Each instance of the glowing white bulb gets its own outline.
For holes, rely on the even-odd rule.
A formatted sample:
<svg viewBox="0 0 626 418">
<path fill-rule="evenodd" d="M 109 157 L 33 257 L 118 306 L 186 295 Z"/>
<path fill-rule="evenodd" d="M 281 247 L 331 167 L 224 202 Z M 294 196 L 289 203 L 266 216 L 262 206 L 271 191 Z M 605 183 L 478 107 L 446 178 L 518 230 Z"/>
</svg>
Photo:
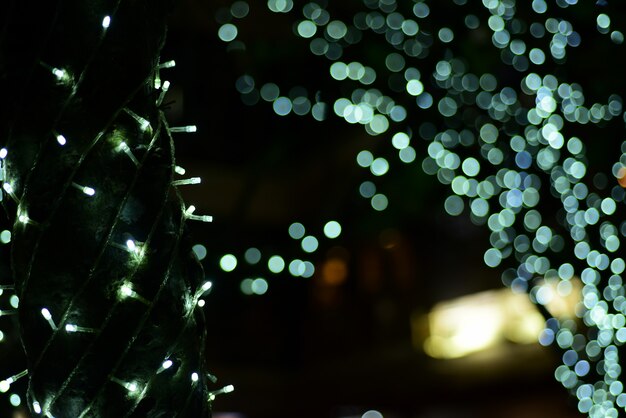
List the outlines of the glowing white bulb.
<svg viewBox="0 0 626 418">
<path fill-rule="evenodd" d="M 0 151 L 0 159 L 2 159 L 6 158 L 6 157 L 8 153 L 7 149 L 5 148 L 1 148 Z"/>
<path fill-rule="evenodd" d="M 212 222 L 213 219 L 212 216 L 206 215 L 194 215 L 195 209 L 196 209 L 194 205 L 191 205 L 186 209 L 184 214 L 186 218 L 192 220 L 196 220 L 204 222 Z M 172 184 L 176 183 L 177 182 L 173 182 Z M 188 184 L 190 183 L 185 183 Z"/>
<path fill-rule="evenodd" d="M 39 402 L 35 401 L 33 403 L 33 411 L 37 414 L 41 414 L 42 410 L 40 405 Z"/>
<path fill-rule="evenodd" d="M 124 107 L 124 111 L 128 114 L 134 119 L 136 120 L 139 125 L 140 129 L 144 132 L 151 131 L 152 129 L 149 121 L 142 117 L 138 115 L 134 112 L 129 109 L 125 108 Z"/>
<path fill-rule="evenodd" d="M 56 68 L 52 68 L 52 74 L 56 77 L 59 82 L 63 83 L 67 83 L 70 81 L 70 77 L 67 71 L 63 69 Z"/>
<path fill-rule="evenodd" d="M 184 175 L 186 172 L 186 171 L 183 167 L 177 166 L 175 166 L 174 169 L 175 172 L 180 175 Z"/>
<path fill-rule="evenodd" d="M 129 240 L 126 241 L 126 245 L 127 247 L 130 252 L 137 253 L 138 251 L 137 245 L 136 245 L 134 241 L 129 239 Z"/>
<path fill-rule="evenodd" d="M 164 362 L 163 361 L 162 368 L 165 369 L 169 369 L 173 364 L 173 362 L 169 359 Z"/>
<path fill-rule="evenodd" d="M 47 308 L 43 308 L 41 311 L 42 316 L 47 320 L 51 320 L 52 318 L 51 314 Z"/>
<path fill-rule="evenodd" d="M 120 150 L 124 152 L 131 160 L 138 167 L 139 163 L 139 162 L 132 152 L 130 148 L 125 142 L 121 142 L 118 147 L 118 150 Z"/>
<path fill-rule="evenodd" d="M 20 379 L 28 374 L 28 370 L 25 370 L 4 380 L 0 381 L 0 393 L 6 393 L 10 388 L 11 384 Z"/>
<path fill-rule="evenodd" d="M 127 383 L 124 385 L 129 392 L 133 393 L 137 391 L 138 390 L 138 386 L 137 383 L 133 382 L 129 382 L 131 383 Z"/>
<path fill-rule="evenodd" d="M 173 127 L 169 128 L 170 132 L 175 133 L 192 133 L 197 132 L 197 126 L 195 125 L 187 125 L 189 126 L 177 127 Z"/>
<path fill-rule="evenodd" d="M 212 392 L 209 393 L 209 400 L 214 400 L 217 395 L 230 393 L 234 391 L 234 386 L 232 385 L 228 385 L 216 391 Z"/>
<path fill-rule="evenodd" d="M 81 332 L 82 333 L 95 333 L 97 330 L 93 328 L 84 327 L 73 324 L 66 324 L 65 327 L 66 332 L 71 333 Z"/>
<path fill-rule="evenodd" d="M 197 305 L 202 308 L 203 307 L 204 307 L 206 303 L 205 300 L 201 299 L 199 299 Z"/>
<path fill-rule="evenodd" d="M 129 297 L 133 295 L 133 293 L 136 293 L 127 285 L 123 285 L 121 288 L 121 292 L 124 296 L 128 296 Z"/>
<path fill-rule="evenodd" d="M 170 82 L 168 81 L 164 81 L 161 87 L 161 93 L 160 93 L 156 102 L 156 105 L 159 106 L 161 105 L 168 91 L 170 86 Z"/>
<path fill-rule="evenodd" d="M 89 196 L 93 196 L 95 195 L 95 191 L 92 187 L 84 186 L 81 185 L 73 182 L 72 185 L 73 186 L 84 193 L 85 194 Z"/>
<path fill-rule="evenodd" d="M 176 64 L 174 60 L 170 60 L 168 61 L 167 61 L 158 65 L 158 68 L 161 69 L 165 69 L 174 67 Z"/>
<path fill-rule="evenodd" d="M 0 392 L 2 393 L 6 393 L 10 388 L 10 383 L 5 380 L 1 380 L 3 381 L 0 381 Z"/>
<path fill-rule="evenodd" d="M 3 188 L 6 193 L 15 201 L 19 203 L 19 199 L 17 197 L 14 192 L 15 192 L 14 187 L 9 183 L 5 182 L 4 184 L 3 182 Z"/>
<path fill-rule="evenodd" d="M 65 137 L 63 135 L 59 134 L 57 134 L 56 137 L 58 143 L 63 146 L 66 145 L 67 142 Z"/>
<path fill-rule="evenodd" d="M 30 219 L 29 218 L 27 215 L 23 214 L 19 215 L 18 219 L 21 223 L 26 224 L 28 223 Z"/>
<path fill-rule="evenodd" d="M 52 316 L 50 312 L 47 308 L 42 308 L 41 311 L 41 313 L 44 318 L 49 324 L 53 331 L 57 329 L 57 327 L 55 323 L 52 318 Z"/>
<path fill-rule="evenodd" d="M 204 283 L 201 288 L 203 292 L 205 292 L 212 288 L 212 282 L 208 281 Z"/>
<path fill-rule="evenodd" d="M 194 372 L 191 374 L 191 378 L 192 382 L 197 382 L 199 380 L 199 376 L 198 373 Z"/>
<path fill-rule="evenodd" d="M 105 29 L 109 28 L 111 21 L 111 17 L 107 15 L 107 16 L 104 17 L 102 21 L 102 27 Z"/>
</svg>

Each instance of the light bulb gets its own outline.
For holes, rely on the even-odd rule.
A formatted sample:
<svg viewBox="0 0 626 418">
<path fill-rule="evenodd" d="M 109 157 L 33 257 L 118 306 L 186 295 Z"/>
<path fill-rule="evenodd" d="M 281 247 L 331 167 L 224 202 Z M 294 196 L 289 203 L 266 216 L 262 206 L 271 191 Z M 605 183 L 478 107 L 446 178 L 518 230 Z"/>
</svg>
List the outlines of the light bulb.
<svg viewBox="0 0 626 418">
<path fill-rule="evenodd" d="M 107 15 L 107 16 L 104 17 L 102 21 L 102 26 L 104 29 L 108 29 L 110 25 L 111 21 L 111 17 Z"/>
</svg>

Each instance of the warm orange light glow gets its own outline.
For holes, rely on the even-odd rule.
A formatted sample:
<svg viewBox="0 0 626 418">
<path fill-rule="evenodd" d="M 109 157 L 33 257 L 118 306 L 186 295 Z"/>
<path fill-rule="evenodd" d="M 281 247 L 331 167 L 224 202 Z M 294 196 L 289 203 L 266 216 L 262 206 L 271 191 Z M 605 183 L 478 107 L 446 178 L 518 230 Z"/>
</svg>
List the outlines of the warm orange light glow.
<svg viewBox="0 0 626 418">
<path fill-rule="evenodd" d="M 618 171 L 617 175 L 617 179 L 620 186 L 624 188 L 626 188 L 626 169 L 625 167 L 621 167 Z"/>
<path fill-rule="evenodd" d="M 343 259 L 337 258 L 331 258 L 324 262 L 322 267 L 321 274 L 322 281 L 326 284 L 332 286 L 336 286 L 340 285 L 345 282 L 348 273 L 348 269 L 346 263 Z"/>
</svg>

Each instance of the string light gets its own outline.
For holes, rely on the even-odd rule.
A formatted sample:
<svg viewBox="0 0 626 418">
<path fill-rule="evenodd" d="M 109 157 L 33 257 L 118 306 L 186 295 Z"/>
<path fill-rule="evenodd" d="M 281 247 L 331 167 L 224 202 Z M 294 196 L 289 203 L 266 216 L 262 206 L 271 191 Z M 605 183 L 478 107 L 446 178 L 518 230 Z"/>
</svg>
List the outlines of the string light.
<svg viewBox="0 0 626 418">
<path fill-rule="evenodd" d="M 194 215 L 195 210 L 195 206 L 191 205 L 186 209 L 186 210 L 184 214 L 186 219 L 199 221 L 204 222 L 211 222 L 213 221 L 213 217 L 209 215 Z"/>
<path fill-rule="evenodd" d="M 71 333 L 93 333 L 97 332 L 97 329 L 86 327 L 79 326 L 75 324 L 66 324 L 64 328 L 66 332 Z"/>
<path fill-rule="evenodd" d="M 72 185 L 74 187 L 81 191 L 85 194 L 89 196 L 93 196 L 95 195 L 95 191 L 93 188 L 86 186 L 82 186 L 78 184 L 73 182 Z"/>
<path fill-rule="evenodd" d="M 124 381 L 115 377 L 111 377 L 111 381 L 112 381 L 118 384 L 123 387 L 129 392 L 129 396 L 137 396 L 141 393 L 139 384 L 138 383 L 133 381 L 129 382 Z"/>
<path fill-rule="evenodd" d="M 118 149 L 124 152 L 131 160 L 136 166 L 139 166 L 139 162 L 128 145 L 123 141 L 119 144 Z"/>
<path fill-rule="evenodd" d="M 177 285 L 185 282 L 185 277 L 174 266 L 179 253 L 175 249 L 181 239 L 185 219 L 206 220 L 211 217 L 194 215 L 190 212 L 188 217 L 176 217 L 170 215 L 179 215 L 171 206 L 173 196 L 179 196 L 166 189 L 162 190 L 167 197 L 163 202 L 145 200 L 162 206 L 154 210 L 156 216 L 149 223 L 142 218 L 140 222 L 135 220 L 132 208 L 144 204 L 144 195 L 135 192 L 141 186 L 145 186 L 147 168 L 153 168 L 153 163 L 164 149 L 164 157 L 171 155 L 167 151 L 172 149 L 169 132 L 196 132 L 196 126 L 176 127 L 168 130 L 167 123 L 161 110 L 156 108 L 153 99 L 142 101 L 137 92 L 124 93 L 125 103 L 133 103 L 142 113 L 150 115 L 150 119 L 141 116 L 128 108 L 117 109 L 114 118 L 94 131 L 98 135 L 92 136 L 91 126 L 80 132 L 86 123 L 99 122 L 101 118 L 90 118 L 84 123 L 79 123 L 66 131 L 71 133 L 69 145 L 65 136 L 48 127 L 48 131 L 63 149 L 42 146 L 40 152 L 35 157 L 34 167 L 46 167 L 51 153 L 56 159 L 60 149 L 65 152 L 59 173 L 50 176 L 50 181 L 59 180 L 59 189 L 64 191 L 58 198 L 51 201 L 49 211 L 40 210 L 40 203 L 30 199 L 29 193 L 24 193 L 24 203 L 20 204 L 14 185 L 21 190 L 37 190 L 37 187 L 28 188 L 38 181 L 48 179 L 30 177 L 30 172 L 19 164 L 15 164 L 15 173 L 11 172 L 11 182 L 7 181 L 5 161 L 1 161 L 7 156 L 6 148 L 0 149 L 0 161 L 2 165 L 3 190 L 15 200 L 18 204 L 15 216 L 18 222 L 13 228 L 18 228 L 19 224 L 30 225 L 40 225 L 28 217 L 27 208 L 47 227 L 49 222 L 61 224 L 66 220 L 60 210 L 66 192 L 76 189 L 88 196 L 95 196 L 97 190 L 85 184 L 75 175 L 86 171 L 96 154 L 103 168 L 110 164 L 129 176 L 110 176 L 103 170 L 102 182 L 97 194 L 105 198 L 114 197 L 120 201 L 107 200 L 107 206 L 99 216 L 112 220 L 111 224 L 95 225 L 105 239 L 98 253 L 94 254 L 94 264 L 90 268 L 86 278 L 73 290 L 70 283 L 60 292 L 65 293 L 62 300 L 69 301 L 63 311 L 55 312 L 58 326 L 47 307 L 41 308 L 40 313 L 52 330 L 47 339 L 37 338 L 34 350 L 26 350 L 32 365 L 30 379 L 35 383 L 30 385 L 28 397 L 32 412 L 51 417 L 68 397 L 83 397 L 80 402 L 86 402 L 87 406 L 80 415 L 94 414 L 98 415 L 102 407 L 97 405 L 90 399 L 76 387 L 77 374 L 88 372 L 88 354 L 95 339 L 75 337 L 71 337 L 72 342 L 85 349 L 75 365 L 70 364 L 70 373 L 54 384 L 40 386 L 36 383 L 42 374 L 38 372 L 58 353 L 55 346 L 60 339 L 64 345 L 69 339 L 68 334 L 84 333 L 89 334 L 98 333 L 103 329 L 117 308 L 133 299 L 140 301 L 148 307 L 142 315 L 129 321 L 130 343 L 119 359 L 120 364 L 127 352 L 134 350 L 132 342 L 146 327 L 151 326 L 154 320 L 150 315 L 160 297 L 164 300 L 166 295 L 174 298 L 179 307 L 186 306 L 186 300 L 193 300 L 191 288 Z M 41 63 L 56 78 L 56 82 L 48 76 L 44 80 L 55 93 L 60 92 L 68 97 L 59 96 L 58 114 L 56 109 L 52 109 L 51 114 L 40 119 L 46 121 L 49 115 L 52 125 L 67 126 L 68 121 L 78 120 L 75 103 L 87 103 L 87 107 L 94 102 L 83 96 L 94 86 L 88 84 L 85 88 L 81 88 L 95 79 L 95 73 L 108 65 L 107 59 L 100 59 L 99 54 L 109 49 L 100 47 L 108 30 L 122 30 L 132 19 L 116 19 L 117 24 L 111 27 L 112 17 L 115 18 L 120 0 L 100 22 L 98 17 L 87 16 L 96 25 L 100 24 L 103 30 L 97 33 L 92 50 L 87 52 L 86 59 L 78 59 L 72 63 L 84 62 L 84 68 L 79 69 L 72 65 L 64 68 L 65 63 L 55 62 L 57 68 Z M 118 261 L 125 258 L 116 251 L 107 251 L 107 246 L 113 246 L 130 254 L 130 260 L 136 262 L 147 258 L 146 262 L 150 261 L 150 253 L 146 251 L 151 243 L 153 251 L 161 257 L 171 257 L 169 264 L 164 262 L 162 272 L 154 269 L 160 263 L 151 263 L 151 273 L 156 272 L 161 278 L 161 284 L 152 301 L 142 296 L 135 290 L 134 285 L 140 288 L 146 279 L 138 272 L 141 267 L 140 263 L 130 263 L 124 267 L 129 271 L 124 272 L 124 281 L 120 284 L 118 277 L 110 278 L 109 282 L 118 285 L 117 300 L 113 300 L 109 308 L 109 316 L 95 328 L 83 326 L 76 323 L 72 319 L 77 313 L 75 308 L 82 291 L 95 283 L 94 276 L 107 273 L 101 267 L 110 261 Z M 173 325 L 160 323 L 159 326 L 170 327 L 180 325 L 180 334 L 176 339 L 166 330 L 163 334 L 162 347 L 156 347 L 165 351 L 167 347 L 180 347 L 182 352 L 183 343 L 187 345 L 184 352 L 188 352 L 191 343 L 193 347 L 204 345 L 204 334 L 191 336 L 185 331 L 190 327 L 197 327 L 201 318 L 197 315 L 181 315 L 181 318 L 172 318 Z M 134 408 L 149 389 L 150 383 L 155 376 L 173 367 L 176 361 L 165 357 L 159 368 L 152 370 L 152 376 L 148 373 L 139 375 L 129 381 L 111 377 L 111 381 L 116 382 L 127 390 L 129 396 L 135 399 Z M 40 272 L 32 268 L 33 261 L 27 257 L 23 261 L 24 273 L 20 279 L 21 296 L 27 297 L 38 291 L 41 283 L 37 282 Z M 47 244 L 44 238 L 44 227 L 39 230 L 27 230 L 28 234 L 14 233 L 14 242 L 19 246 L 27 240 L 40 252 L 36 256 L 44 258 Z M 155 72 L 145 73 L 144 86 L 155 76 L 155 85 L 160 84 L 159 70 L 174 67 L 175 61 L 166 61 L 153 68 Z M 197 376 L 194 382 L 187 382 L 189 397 L 205 396 L 208 392 L 204 381 L 199 385 Z M 111 241 L 125 232 L 120 229 L 125 227 L 142 236 L 145 242 L 128 239 L 119 243 Z M 169 415 L 176 412 L 170 409 L 180 406 L 177 401 L 155 405 L 153 413 Z M 163 238 L 161 228 L 166 228 L 168 233 L 172 232 L 174 246 L 171 251 L 166 244 L 164 249 L 159 248 L 159 240 Z M 28 374 L 28 370 L 0 382 L 0 389 L 9 390 L 11 383 Z M 116 152 L 124 152 L 137 169 L 116 162 Z M 76 84 L 70 93 L 58 88 L 58 84 L 71 84 L 74 78 L 69 70 L 76 71 Z M 165 81 L 157 100 L 157 106 L 161 105 L 171 84 Z M 200 183 L 199 177 L 171 182 L 174 186 Z M 39 329 L 42 324 L 24 322 L 25 334 Z M 113 142 L 112 155 L 106 155 L 106 148 L 97 147 L 103 141 Z M 157 42 L 145 56 L 151 55 L 151 63 L 156 62 Z M 150 28 L 150 36 L 161 39 L 158 32 L 164 28 Z M 195 363 L 203 353 L 197 352 L 189 359 L 180 359 Z M 140 131 L 152 134 L 154 123 L 155 136 L 138 133 L 132 121 L 137 123 Z M 128 144 L 133 144 L 133 150 L 142 150 L 140 159 L 136 158 Z M 16 310 L 0 310 L 0 316 L 16 314 Z M 14 294 L 11 298 L 11 305 L 17 307 L 19 299 Z M 194 406 L 194 410 L 208 411 L 208 406 L 205 402 L 202 407 Z M 166 174 L 173 165 L 162 164 L 161 168 Z M 180 390 L 185 390 L 178 381 L 174 381 L 172 386 Z M 7 290 L 14 290 L 14 286 L 2 285 L 0 292 Z M 184 169 L 175 165 L 174 170 L 177 174 L 184 174 Z M 94 77 L 84 77 L 88 69 L 93 69 Z M 124 76 L 123 72 L 115 72 L 116 76 L 106 77 L 107 82 L 118 75 Z M 156 186 L 152 194 L 158 197 L 161 190 Z M 117 210 L 111 218 L 106 211 L 110 209 Z M 118 365 L 111 370 L 109 376 L 115 376 Z M 121 13 L 128 13 L 133 8 L 121 8 Z M 43 135 L 40 141 L 50 141 L 50 136 Z M 17 130 L 13 136 L 20 139 L 22 133 Z M 72 167 L 66 167 L 67 163 L 75 160 L 76 164 Z M 168 229 L 171 225 L 179 229 L 173 232 Z M 180 281 L 171 287 L 168 282 Z M 163 219 L 169 219 L 168 224 L 164 226 Z M 86 210 L 90 210 L 94 205 L 87 205 Z M 75 221 L 78 217 L 72 216 L 70 221 Z M 191 389 L 201 385 L 201 390 Z M 154 244 L 149 241 L 157 236 Z M 9 242 L 3 234 L 3 242 Z M 116 68 L 119 63 L 113 58 Z M 128 416 L 135 409 L 129 409 Z M 99 67 L 95 67 L 92 63 L 98 63 Z M 111 292 L 107 289 L 107 299 Z M 42 91 L 43 96 L 50 92 Z M 145 91 L 142 87 L 136 91 Z M 120 184 L 112 184 L 113 180 Z M 101 202 L 100 198 L 93 202 Z M 59 13 L 65 13 L 63 8 Z M 94 175 L 91 170 L 90 178 Z M 145 68 L 139 64 L 138 68 Z M 55 392 L 49 388 L 56 388 Z M 35 399 L 41 400 L 41 404 Z"/>
<path fill-rule="evenodd" d="M 160 93 L 156 102 L 156 105 L 160 107 L 168 91 L 170 86 L 170 82 L 168 81 L 164 81 L 161 88 L 161 93 Z"/>
<path fill-rule="evenodd" d="M 53 331 L 56 331 L 58 328 L 55 322 L 53 321 L 52 316 L 50 312 L 47 308 L 41 308 L 41 313 L 44 318 L 48 323 Z"/>
<path fill-rule="evenodd" d="M 176 167 L 175 165 L 174 170 L 178 175 L 185 175 L 186 171 L 183 167 L 177 166 Z"/>
<path fill-rule="evenodd" d="M 157 370 L 157 374 L 159 374 L 168 369 L 173 365 L 173 362 L 171 360 L 167 359 L 162 363 L 161 367 Z"/>
<path fill-rule="evenodd" d="M 62 146 L 66 145 L 67 141 L 65 137 L 63 135 L 56 133 L 55 132 L 55 137 L 58 143 Z"/>
<path fill-rule="evenodd" d="M 152 127 L 149 121 L 146 119 L 140 116 L 131 110 L 127 108 L 122 109 L 136 121 L 139 125 L 141 131 L 148 132 L 152 132 Z"/>
<path fill-rule="evenodd" d="M 199 177 L 191 177 L 193 178 L 186 179 L 176 180 L 172 182 L 172 186 L 190 185 L 194 185 L 202 183 L 201 182 L 201 178 Z"/>
<path fill-rule="evenodd" d="M 120 287 L 120 291 L 119 292 L 121 297 L 124 298 L 128 297 L 133 298 L 149 306 L 151 306 L 151 302 L 137 293 L 132 287 L 131 284 L 126 282 Z"/>
<path fill-rule="evenodd" d="M 157 67 L 159 69 L 167 69 L 175 67 L 176 63 L 175 60 L 170 60 L 159 64 Z"/>
<path fill-rule="evenodd" d="M 209 401 L 214 401 L 215 397 L 221 394 L 225 394 L 230 393 L 234 391 L 234 386 L 232 385 L 227 385 L 221 389 L 209 393 L 208 398 L 209 396 Z"/>
<path fill-rule="evenodd" d="M 3 189 L 14 201 L 19 203 L 19 201 L 20 201 L 16 195 L 15 195 L 13 186 L 9 183 L 5 182 L 2 187 L 3 187 Z"/>
<path fill-rule="evenodd" d="M 70 75 L 66 70 L 58 68 L 51 68 L 52 73 L 60 84 L 64 84 L 66 85 L 71 83 L 72 79 Z"/>
<path fill-rule="evenodd" d="M 38 401 L 33 401 L 33 409 L 34 413 L 39 414 L 41 414 L 42 410 L 41 406 Z"/>
<path fill-rule="evenodd" d="M 6 393 L 10 388 L 11 384 L 24 377 L 28 375 L 28 370 L 25 370 L 12 376 L 4 380 L 0 381 L 0 392 L 2 393 Z"/>
<path fill-rule="evenodd" d="M 171 127 L 169 128 L 170 132 L 175 133 L 193 133 L 197 132 L 197 126 L 195 125 L 187 125 L 189 126 L 175 127 Z"/>
<path fill-rule="evenodd" d="M 105 30 L 109 28 L 111 21 L 111 17 L 107 15 L 107 16 L 104 17 L 102 21 L 102 26 Z"/>
<path fill-rule="evenodd" d="M 279 97 L 278 86 L 270 82 L 257 91 L 253 77 L 244 74 L 235 84 L 245 104 L 256 104 L 260 95 L 279 116 L 310 114 L 317 122 L 326 119 L 325 107 L 350 124 L 360 123 L 369 135 L 389 137 L 393 149 L 376 148 L 378 153 L 396 152 L 401 164 L 416 162 L 415 136 L 428 142 L 427 157 L 421 162 L 423 169 L 453 190 L 443 206 L 453 217 L 467 211 L 473 223 L 489 228 L 491 247 L 483 254 L 486 265 L 504 270 L 502 281 L 516 292 L 527 292 L 534 303 L 547 306 L 550 298 L 542 279 L 552 282 L 565 293 L 576 274 L 584 282 L 579 313 L 588 331 L 575 321 L 549 320 L 541 340 L 543 345 L 556 344 L 568 354 L 554 376 L 579 399 L 579 410 L 593 417 L 618 416 L 626 409 L 626 394 L 623 390 L 621 347 L 626 341 L 624 289 L 622 282 L 626 263 L 619 255 L 626 231 L 618 211 L 624 202 L 626 141 L 611 170 L 592 179 L 585 148 L 593 146 L 593 124 L 603 127 L 623 117 L 623 97 L 612 93 L 606 102 L 589 103 L 590 95 L 563 69 L 571 50 L 581 45 L 581 36 L 571 19 L 586 15 L 588 4 L 574 0 L 551 2 L 549 15 L 546 1 L 521 2 L 453 0 L 464 12 L 450 14 L 445 23 L 430 14 L 433 1 L 416 2 L 411 12 L 396 1 L 365 1 L 353 20 L 345 23 L 331 15 L 326 4 L 315 3 L 315 16 L 308 6 L 302 8 L 303 19 L 293 32 L 302 39 L 312 38 L 324 26 L 324 36 L 310 40 L 310 53 L 330 60 L 329 74 L 349 91 L 344 97 L 295 113 L 296 97 Z M 454 54 L 460 51 L 449 44 L 458 38 L 470 43 L 476 29 L 487 31 L 487 42 L 503 65 L 496 73 L 508 75 L 500 79 L 489 73 L 472 73 L 472 61 Z M 619 31 L 612 32 L 608 10 L 590 17 L 600 35 L 606 35 L 604 48 L 622 45 L 625 36 Z M 364 149 L 356 160 L 375 177 L 387 175 L 393 161 Z M 358 62 L 342 62 L 341 57 L 369 56 L 354 50 L 359 43 L 371 50 L 387 51 L 386 60 L 374 69 Z M 387 210 L 390 200 L 368 180 L 359 191 L 377 212 Z M 547 220 L 537 207 L 552 195 L 559 210 L 556 219 Z M 239 35 L 235 23 L 220 21 L 219 38 L 229 43 Z M 269 1 L 268 8 L 275 13 L 291 12 L 291 3 Z M 428 121 L 414 126 L 412 122 L 423 118 L 410 116 L 410 112 L 429 111 Z M 616 178 L 619 183 L 606 190 L 596 178 Z M 572 132 L 582 132 L 590 138 L 566 137 Z M 599 67 L 598 73 L 608 74 L 607 68 Z M 571 263 L 562 262 L 563 255 L 572 259 Z M 297 99 L 311 102 L 305 94 Z"/>
</svg>

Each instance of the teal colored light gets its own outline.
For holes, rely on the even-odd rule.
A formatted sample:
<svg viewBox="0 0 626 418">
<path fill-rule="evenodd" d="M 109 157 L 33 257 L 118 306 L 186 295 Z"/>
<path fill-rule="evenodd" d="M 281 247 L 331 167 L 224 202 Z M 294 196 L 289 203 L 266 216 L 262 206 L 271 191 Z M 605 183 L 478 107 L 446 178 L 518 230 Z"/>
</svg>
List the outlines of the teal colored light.
<svg viewBox="0 0 626 418">
<path fill-rule="evenodd" d="M 468 176 L 473 177 L 477 175 L 480 171 L 480 163 L 475 158 L 471 157 L 470 157 L 466 159 L 465 159 L 462 164 L 462 171 Z"/>
<path fill-rule="evenodd" d="M 291 275 L 297 277 L 301 276 L 305 271 L 305 266 L 303 261 L 298 259 L 293 259 L 289 264 L 288 269 Z"/>
<path fill-rule="evenodd" d="M 285 262 L 284 260 L 281 256 L 275 255 L 271 257 L 270 257 L 268 261 L 268 267 L 271 272 L 277 274 L 283 271 L 285 267 Z"/>
<path fill-rule="evenodd" d="M 240 288 L 241 292 L 247 295 L 252 295 L 254 292 L 252 288 L 253 280 L 254 279 L 246 278 L 240 283 Z"/>
<path fill-rule="evenodd" d="M 370 166 L 370 170 L 374 176 L 381 176 L 387 173 L 389 169 L 389 164 L 387 160 L 384 158 L 380 157 L 373 160 Z"/>
<path fill-rule="evenodd" d="M 279 97 L 274 101 L 273 106 L 275 113 L 281 116 L 285 116 L 289 114 L 292 110 L 292 103 L 290 99 L 286 97 Z"/>
<path fill-rule="evenodd" d="M 499 250 L 494 248 L 490 248 L 485 252 L 484 257 L 484 261 L 486 265 L 493 268 L 498 266 L 501 263 L 502 259 L 502 254 Z"/>
<path fill-rule="evenodd" d="M 336 221 L 330 221 L 325 224 L 325 225 L 323 229 L 324 234 L 327 238 L 332 239 L 338 238 L 342 231 L 341 225 Z"/>
<path fill-rule="evenodd" d="M 231 272 L 236 268 L 237 264 L 237 259 L 234 255 L 230 254 L 225 254 L 227 255 L 222 256 L 219 263 L 222 270 L 226 272 Z"/>
<path fill-rule="evenodd" d="M 370 198 L 376 194 L 376 187 L 374 183 L 370 181 L 366 181 L 360 184 L 359 191 L 360 195 L 365 198 Z"/>
<path fill-rule="evenodd" d="M 11 394 L 9 398 L 9 401 L 12 406 L 17 407 L 21 405 L 21 398 L 19 395 L 15 394 Z"/>
<path fill-rule="evenodd" d="M 278 98 L 280 93 L 279 87 L 275 84 L 273 83 L 266 83 L 261 87 L 260 92 L 261 98 L 266 101 L 271 102 L 272 102 Z"/>
<path fill-rule="evenodd" d="M 452 42 L 454 38 L 454 34 L 452 30 L 449 28 L 443 28 L 439 30 L 438 35 L 439 39 L 444 43 L 448 43 Z"/>
<path fill-rule="evenodd" d="M 218 31 L 218 35 L 221 40 L 225 42 L 229 42 L 234 40 L 237 37 L 238 33 L 237 27 L 232 24 L 228 23 L 221 26 Z"/>
<path fill-rule="evenodd" d="M 244 254 L 244 258 L 248 264 L 249 264 L 253 265 L 258 263 L 261 259 L 261 252 L 258 248 L 250 247 L 252 248 L 247 249 L 245 253 Z"/>
<path fill-rule="evenodd" d="M 418 96 L 423 93 L 424 89 L 424 87 L 421 81 L 420 80 L 412 79 L 414 80 L 409 80 L 406 85 L 406 89 L 409 94 L 413 96 Z"/>
<path fill-rule="evenodd" d="M 372 207 L 377 211 L 384 211 L 388 206 L 388 201 L 387 197 L 383 194 L 377 194 L 372 197 L 371 202 Z"/>
<path fill-rule="evenodd" d="M 251 285 L 251 289 L 253 293 L 257 295 L 261 295 L 265 294 L 268 290 L 269 286 L 267 281 L 265 279 L 261 278 L 257 278 L 252 281 Z"/>
<path fill-rule="evenodd" d="M 610 27 L 611 21 L 609 16 L 605 14 L 599 14 L 596 19 L 598 27 L 603 29 L 607 29 Z"/>
<path fill-rule="evenodd" d="M 243 1 L 237 1 L 232 4 L 230 11 L 231 10 L 232 17 L 239 18 L 243 18 L 247 16 L 249 12 L 249 6 L 247 2 Z"/>
<path fill-rule="evenodd" d="M 304 251 L 308 253 L 310 253 L 314 252 L 318 249 L 319 243 L 317 239 L 313 236 L 307 236 L 302 239 L 301 246 Z"/>
<path fill-rule="evenodd" d="M 545 60 L 545 54 L 541 49 L 537 48 L 534 48 L 530 50 L 529 54 L 529 58 L 530 60 L 533 64 L 538 65 L 544 64 Z"/>
<path fill-rule="evenodd" d="M 295 239 L 299 239 L 303 237 L 305 233 L 305 228 L 301 223 L 297 222 L 295 222 L 290 225 L 288 229 L 288 232 L 291 238 Z"/>
<path fill-rule="evenodd" d="M 456 216 L 460 215 L 463 211 L 464 205 L 463 199 L 456 195 L 452 195 L 447 198 L 444 203 L 444 209 L 449 215 Z"/>
<path fill-rule="evenodd" d="M 309 20 L 305 20 L 301 22 L 300 22 L 297 27 L 297 31 L 300 36 L 304 38 L 310 38 L 314 36 L 316 34 L 317 30 L 317 25 L 313 22 Z"/>
<path fill-rule="evenodd" d="M 0 241 L 1 243 L 6 244 L 10 242 L 11 240 L 11 231 L 7 230 L 2 230 L 4 231 L 0 232 Z"/>
<path fill-rule="evenodd" d="M 200 261 L 204 259 L 207 255 L 207 251 L 206 247 L 201 244 L 197 244 L 192 247 L 192 250 Z"/>
<path fill-rule="evenodd" d="M 347 33 L 347 28 L 346 24 L 340 21 L 337 20 L 329 22 L 326 29 L 329 36 L 334 39 L 338 40 L 344 37 Z"/>
</svg>

